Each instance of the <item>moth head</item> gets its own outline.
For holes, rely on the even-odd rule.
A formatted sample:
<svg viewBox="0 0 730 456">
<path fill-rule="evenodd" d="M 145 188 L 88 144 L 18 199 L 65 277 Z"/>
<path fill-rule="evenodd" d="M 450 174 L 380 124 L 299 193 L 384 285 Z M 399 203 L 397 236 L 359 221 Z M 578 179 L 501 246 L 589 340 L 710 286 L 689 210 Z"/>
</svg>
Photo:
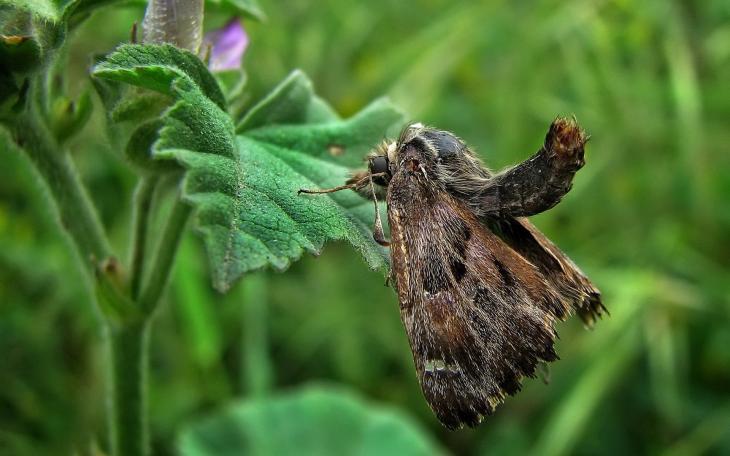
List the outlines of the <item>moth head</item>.
<svg viewBox="0 0 730 456">
<path fill-rule="evenodd" d="M 373 180 L 377 185 L 386 186 L 392 176 L 391 162 L 395 155 L 396 143 L 385 141 L 380 144 L 374 152 L 369 155 L 367 159 L 368 163 L 368 170 L 371 176 L 373 174 Z"/>
<path fill-rule="evenodd" d="M 389 160 L 387 155 L 377 155 L 369 159 L 369 169 L 371 174 L 380 174 L 389 172 Z"/>
</svg>

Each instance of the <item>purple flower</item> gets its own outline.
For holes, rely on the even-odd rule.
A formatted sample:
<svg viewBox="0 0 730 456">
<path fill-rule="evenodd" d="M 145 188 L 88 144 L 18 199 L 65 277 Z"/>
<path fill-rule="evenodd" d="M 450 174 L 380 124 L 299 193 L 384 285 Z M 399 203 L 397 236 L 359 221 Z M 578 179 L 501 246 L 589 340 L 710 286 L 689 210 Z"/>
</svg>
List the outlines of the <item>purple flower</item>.
<svg viewBox="0 0 730 456">
<path fill-rule="evenodd" d="M 201 54 L 205 54 L 209 47 L 209 69 L 214 72 L 240 68 L 243 54 L 249 42 L 249 38 L 239 19 L 234 17 L 222 28 L 208 33 L 205 35 L 201 49 Z"/>
</svg>

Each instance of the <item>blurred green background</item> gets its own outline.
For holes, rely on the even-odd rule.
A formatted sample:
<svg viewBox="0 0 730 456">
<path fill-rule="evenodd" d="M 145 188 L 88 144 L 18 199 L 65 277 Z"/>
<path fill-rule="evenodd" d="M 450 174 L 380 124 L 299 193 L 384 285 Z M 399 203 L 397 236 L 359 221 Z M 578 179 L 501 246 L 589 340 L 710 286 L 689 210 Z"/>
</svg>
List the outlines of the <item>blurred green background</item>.
<svg viewBox="0 0 730 456">
<path fill-rule="evenodd" d="M 252 41 L 245 57 L 251 100 L 257 99 L 297 66 L 311 76 L 319 93 L 343 115 L 349 116 L 379 95 L 390 95 L 413 119 L 456 132 L 470 143 L 493 169 L 525 159 L 539 147 L 549 122 L 558 114 L 574 114 L 591 135 L 585 168 L 577 174 L 573 190 L 557 208 L 534 218 L 535 223 L 583 268 L 602 291 L 611 316 L 587 332 L 577 320 L 559 325 L 558 352 L 562 359 L 552 365 L 549 385 L 533 379 L 479 428 L 450 433 L 441 427 L 422 398 L 399 317 L 396 295 L 347 245 L 330 244 L 319 258 L 306 257 L 282 274 L 266 271 L 250 275 L 225 296 L 211 290 L 204 251 L 191 233 L 184 240 L 166 302 L 155 320 L 151 343 L 150 420 L 155 454 L 172 454 L 180 427 L 241 398 L 265 398 L 312 383 L 324 383 L 409 418 L 441 451 L 456 454 L 730 454 L 730 1 L 602 0 L 457 2 L 444 0 L 298 1 L 261 2 L 269 18 L 266 23 L 244 22 Z M 25 159 L 15 151 L 2 150 L 0 172 L 0 454 L 90 454 L 105 432 L 105 334 L 90 300 L 90 285 L 79 271 L 69 243 L 57 230 L 54 214 Z M 127 243 L 130 196 L 136 177 L 105 139 L 101 107 L 96 99 L 93 120 L 70 146 L 118 250 Z M 130 25 L 143 16 L 143 4 L 99 12 L 72 37 L 69 58 L 70 89 L 77 95 L 87 86 L 90 54 L 107 52 L 129 36 Z M 206 17 L 207 29 L 218 27 L 229 18 L 214 12 Z"/>
</svg>

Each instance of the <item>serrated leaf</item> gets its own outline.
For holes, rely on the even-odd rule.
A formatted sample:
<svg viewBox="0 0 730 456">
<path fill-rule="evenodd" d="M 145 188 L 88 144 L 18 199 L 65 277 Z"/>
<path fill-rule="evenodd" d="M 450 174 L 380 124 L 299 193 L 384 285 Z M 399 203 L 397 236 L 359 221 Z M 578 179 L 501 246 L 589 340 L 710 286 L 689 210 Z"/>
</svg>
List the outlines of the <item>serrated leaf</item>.
<svg viewBox="0 0 730 456">
<path fill-rule="evenodd" d="M 162 117 L 163 125 L 152 153 L 158 159 L 176 160 L 186 168 L 182 196 L 197 209 L 195 228 L 203 237 L 209 255 L 214 285 L 221 290 L 227 290 L 235 280 L 248 271 L 269 265 L 282 270 L 306 251 L 315 254 L 320 252 L 325 241 L 335 239 L 346 240 L 358 248 L 372 268 L 384 268 L 388 262 L 386 252 L 372 240 L 370 224 L 373 216 L 372 204 L 351 192 L 328 196 L 297 195 L 298 189 L 338 185 L 346 179 L 349 169 L 327 159 L 326 141 L 335 139 L 345 150 L 364 150 L 376 143 L 392 123 L 401 120 L 400 113 L 384 101 L 376 102 L 351 119 L 310 124 L 263 127 L 236 138 L 231 117 L 206 94 L 219 92 L 204 89 L 195 83 L 195 78 L 179 70 L 167 84 L 160 83 L 160 66 L 153 63 L 156 52 L 165 60 L 171 51 L 157 46 L 123 46 L 104 62 L 96 67 L 95 76 L 123 81 L 169 94 L 177 101 Z M 323 134 L 325 139 L 317 141 L 313 135 Z M 124 54 L 146 57 L 141 61 Z"/>
<path fill-rule="evenodd" d="M 267 265 L 283 270 L 305 251 L 318 255 L 326 239 L 345 239 L 358 248 L 373 268 L 383 268 L 387 264 L 385 253 L 372 240 L 369 221 L 372 217 L 372 205 L 353 194 L 340 195 L 333 198 L 297 194 L 298 189 L 334 185 L 346 179 L 348 169 L 324 162 L 295 150 L 281 148 L 240 135 L 237 160 L 227 159 L 212 160 L 177 152 L 177 157 L 189 170 L 185 188 L 187 197 L 199 207 L 197 227 L 206 240 L 213 270 L 214 284 L 218 289 L 225 290 L 239 277 L 247 271 Z M 370 212 L 362 211 L 362 206 L 370 207 Z"/>
<path fill-rule="evenodd" d="M 155 159 L 152 155 L 155 144 L 159 137 L 159 132 L 164 125 L 163 119 L 154 119 L 140 124 L 131 135 L 125 149 L 125 155 L 128 161 L 142 173 L 161 173 L 179 170 L 179 166 L 175 163 L 168 161 Z"/>
<path fill-rule="evenodd" d="M 156 45 L 129 45 L 125 44 L 118 47 L 116 51 L 94 68 L 94 75 L 105 79 L 118 81 L 163 93 L 173 96 L 172 83 L 180 78 L 187 78 L 208 98 L 220 108 L 225 110 L 226 104 L 223 94 L 214 77 L 208 70 L 204 63 L 194 54 L 168 44 Z"/>
<path fill-rule="evenodd" d="M 233 404 L 221 412 L 192 424 L 180 434 L 179 447 L 183 456 L 272 455 L 431 455 L 442 453 L 425 432 L 396 410 L 375 406 L 344 390 L 331 387 L 309 387 L 295 392 L 271 398 L 243 401 Z"/>
<path fill-rule="evenodd" d="M 348 168 L 323 161 L 294 149 L 288 149 L 239 135 L 237 152 L 226 147 L 218 147 L 219 152 L 215 157 L 177 148 L 158 152 L 158 156 L 176 159 L 188 169 L 184 187 L 185 195 L 198 209 L 196 227 L 205 240 L 211 263 L 214 286 L 224 291 L 245 272 L 268 265 L 278 269 L 284 269 L 305 251 L 318 255 L 327 239 L 345 239 L 358 248 L 372 268 L 384 268 L 388 259 L 383 249 L 373 242 L 371 234 L 372 204 L 349 192 L 331 198 L 297 194 L 298 189 L 337 185 L 347 178 Z M 193 140 L 201 136 L 193 134 L 188 139 Z"/>
<path fill-rule="evenodd" d="M 301 125 L 281 125 L 265 126 L 246 132 L 247 136 L 285 148 L 295 147 L 302 152 L 327 160 L 353 167 L 362 166 L 364 155 L 374 146 L 398 129 L 404 116 L 389 100 L 382 98 L 373 102 L 356 115 L 344 121 L 300 124 Z"/>
<path fill-rule="evenodd" d="M 110 113 L 111 120 L 115 122 L 121 122 L 128 121 L 137 122 L 158 117 L 173 103 L 169 96 L 155 92 L 151 92 L 139 89 L 134 89 L 137 91 L 126 91 L 123 97 L 120 97 L 114 105 Z"/>
<path fill-rule="evenodd" d="M 312 83 L 301 70 L 295 70 L 289 75 L 262 100 L 248 111 L 244 118 L 237 125 L 235 130 L 239 133 L 260 127 L 275 124 L 288 124 L 315 123 L 328 120 L 334 120 L 338 118 L 334 111 L 315 97 Z M 323 111 L 326 115 L 320 115 Z M 316 118 L 312 119 L 312 113 Z"/>
</svg>

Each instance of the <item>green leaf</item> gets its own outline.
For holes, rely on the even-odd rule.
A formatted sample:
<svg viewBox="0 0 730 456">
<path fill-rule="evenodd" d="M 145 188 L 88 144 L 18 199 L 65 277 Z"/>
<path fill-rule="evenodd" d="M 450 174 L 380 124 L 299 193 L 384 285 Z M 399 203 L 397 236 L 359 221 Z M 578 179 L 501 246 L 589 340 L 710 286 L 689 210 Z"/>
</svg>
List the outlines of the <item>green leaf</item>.
<svg viewBox="0 0 730 456">
<path fill-rule="evenodd" d="M 336 113 L 314 95 L 312 83 L 301 70 L 295 70 L 288 76 L 262 100 L 247 112 L 244 118 L 237 124 L 236 131 L 241 132 L 252 129 L 273 124 L 285 124 L 314 123 L 338 119 Z"/>
<path fill-rule="evenodd" d="M 233 404 L 219 413 L 194 423 L 182 432 L 178 440 L 182 456 L 273 455 L 430 455 L 443 453 L 424 432 L 408 418 L 395 410 L 372 405 L 355 395 L 342 389 L 330 387 L 310 387 L 268 399 L 243 401 Z"/>
<path fill-rule="evenodd" d="M 176 154 L 178 159 L 189 169 L 185 189 L 187 197 L 199 207 L 197 228 L 205 238 L 213 270 L 214 284 L 219 290 L 225 290 L 239 277 L 247 271 L 269 265 L 282 271 L 305 251 L 318 255 L 326 239 L 345 239 L 358 248 L 372 268 L 383 268 L 387 263 L 385 252 L 372 241 L 370 222 L 372 218 L 372 205 L 354 194 L 339 195 L 332 198 L 325 196 L 297 195 L 298 189 L 335 185 L 345 181 L 348 169 L 313 158 L 297 150 L 280 148 L 242 135 L 238 140 L 239 150 L 236 159 L 226 157 L 215 160 L 183 153 Z"/>
<path fill-rule="evenodd" d="M 364 156 L 370 149 L 387 136 L 391 136 L 399 127 L 403 117 L 401 112 L 395 108 L 389 100 L 382 98 L 373 102 L 352 118 L 342 121 L 303 124 L 299 125 L 279 125 L 265 126 L 246 132 L 246 135 L 259 141 L 286 148 L 293 148 L 319 158 L 352 167 L 363 166 Z"/>
<path fill-rule="evenodd" d="M 169 95 L 173 95 L 172 82 L 181 79 L 187 79 L 201 91 L 204 96 L 211 100 L 221 109 L 225 109 L 226 103 L 223 94 L 214 77 L 200 59 L 191 52 L 177 48 L 169 44 L 155 45 L 129 45 L 125 44 L 118 47 L 116 51 L 95 67 L 94 74 L 101 78 L 118 81 L 152 90 Z"/>
<path fill-rule="evenodd" d="M 370 227 L 373 216 L 372 204 L 351 192 L 327 196 L 298 195 L 298 189 L 340 185 L 350 172 L 328 154 L 331 140 L 344 150 L 363 151 L 377 143 L 389 127 L 402 119 L 400 113 L 385 101 L 376 102 L 351 119 L 296 125 L 263 126 L 236 138 L 231 118 L 214 99 L 220 90 L 201 86 L 194 81 L 207 81 L 209 73 L 201 74 L 193 64 L 191 76 L 179 68 L 170 73 L 166 64 L 172 51 L 170 47 L 130 45 L 122 47 L 95 68 L 95 76 L 129 83 L 171 95 L 177 101 L 162 117 L 163 125 L 151 154 L 158 159 L 175 160 L 186 168 L 182 197 L 196 208 L 195 228 L 203 237 L 209 255 L 214 286 L 220 290 L 227 290 L 235 280 L 248 271 L 266 266 L 283 269 L 306 252 L 319 254 L 326 240 L 345 239 L 358 248 L 373 269 L 387 266 L 387 252 L 373 241 Z M 295 108 L 290 112 L 301 112 L 296 103 L 312 104 L 311 98 L 297 97 L 295 102 L 278 95 L 259 105 L 261 111 L 276 110 L 276 104 L 287 103 Z M 322 103 L 317 116 L 322 119 Z M 287 121 L 293 117 L 277 116 Z M 152 63 L 159 58 L 163 64 Z"/>
<path fill-rule="evenodd" d="M 11 68 L 15 66 L 25 67 L 24 71 L 37 70 L 42 67 L 41 62 L 46 62 L 63 41 L 66 35 L 66 29 L 61 19 L 63 11 L 67 4 L 62 1 L 28 0 L 12 1 L 0 0 L 0 35 L 13 41 L 18 38 L 28 39 L 33 43 L 21 43 L 20 56 L 12 57 L 8 60 Z M 7 63 L 1 59 L 0 62 Z"/>
<path fill-rule="evenodd" d="M 266 15 L 260 6 L 258 0 L 209 0 L 209 3 L 220 5 L 238 15 L 239 14 L 252 19 L 262 22 L 266 20 Z"/>
<path fill-rule="evenodd" d="M 7 7 L 18 10 L 29 12 L 36 18 L 55 23 L 61 18 L 61 7 L 60 2 L 49 0 L 0 0 L 0 12 Z"/>
<path fill-rule="evenodd" d="M 125 149 L 125 156 L 130 163 L 142 173 L 161 173 L 173 171 L 180 169 L 178 165 L 169 161 L 155 159 L 152 154 L 156 143 L 159 137 L 159 131 L 164 125 L 163 119 L 154 119 L 140 124 L 132 133 Z"/>
</svg>

